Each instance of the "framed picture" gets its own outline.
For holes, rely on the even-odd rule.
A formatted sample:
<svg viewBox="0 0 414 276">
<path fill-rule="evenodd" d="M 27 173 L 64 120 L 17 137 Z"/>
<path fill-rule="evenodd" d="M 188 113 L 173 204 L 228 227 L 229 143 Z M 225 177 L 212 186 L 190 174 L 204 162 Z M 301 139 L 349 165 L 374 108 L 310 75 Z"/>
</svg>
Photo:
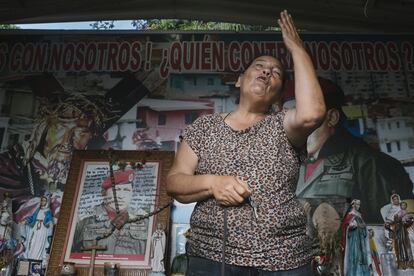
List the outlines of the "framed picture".
<svg viewBox="0 0 414 276">
<path fill-rule="evenodd" d="M 42 268 L 42 261 L 40 260 L 32 260 L 30 261 L 29 272 L 28 276 L 39 276 L 43 275 Z"/>
<path fill-rule="evenodd" d="M 170 256 L 171 260 L 170 259 L 171 265 L 175 256 L 185 253 L 185 250 L 187 239 L 185 235 L 186 231 L 190 230 L 190 224 L 188 223 L 173 223 L 171 229 L 171 252 Z"/>
<path fill-rule="evenodd" d="M 151 239 L 154 232 L 161 227 L 169 237 L 169 206 L 172 200 L 167 195 L 165 185 L 166 175 L 172 164 L 175 152 L 169 151 L 105 151 L 101 150 L 87 151 L 74 151 L 72 159 L 70 169 L 64 192 L 58 223 L 55 230 L 47 272 L 57 276 L 64 262 L 74 263 L 79 275 L 87 275 L 93 259 L 94 275 L 102 275 L 105 262 L 119 264 L 121 272 L 151 271 Z M 164 254 L 167 261 L 169 254 Z"/>
<path fill-rule="evenodd" d="M 18 264 L 16 270 L 16 275 L 19 276 L 41 276 L 43 275 L 42 266 L 42 261 L 40 260 L 26 259 L 22 259 L 18 261 Z"/>
</svg>

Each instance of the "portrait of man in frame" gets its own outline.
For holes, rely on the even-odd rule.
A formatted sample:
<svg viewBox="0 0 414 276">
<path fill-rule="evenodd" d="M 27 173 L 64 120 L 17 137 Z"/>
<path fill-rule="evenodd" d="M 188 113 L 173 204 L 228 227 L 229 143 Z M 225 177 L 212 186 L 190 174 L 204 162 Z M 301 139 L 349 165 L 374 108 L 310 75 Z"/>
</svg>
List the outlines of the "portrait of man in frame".
<svg viewBox="0 0 414 276">
<path fill-rule="evenodd" d="M 168 226 L 169 206 L 170 200 L 166 193 L 164 185 L 164 178 L 174 156 L 174 152 L 113 151 L 118 161 L 109 163 L 105 155 L 106 151 L 81 151 L 75 152 L 70 171 L 69 184 L 65 190 L 63 202 L 65 206 L 62 212 L 67 215 L 67 219 L 59 220 L 56 230 L 48 269 L 54 269 L 65 262 L 72 262 L 81 269 L 87 269 L 91 262 L 92 254 L 94 254 L 94 266 L 102 269 L 105 262 L 116 262 L 126 269 L 140 269 L 147 270 L 151 269 L 150 261 L 151 237 L 156 228 L 157 223 L 161 222 Z M 100 250 L 93 252 L 86 250 L 96 245 Z M 63 243 L 58 245 L 60 237 L 64 238 Z"/>
</svg>

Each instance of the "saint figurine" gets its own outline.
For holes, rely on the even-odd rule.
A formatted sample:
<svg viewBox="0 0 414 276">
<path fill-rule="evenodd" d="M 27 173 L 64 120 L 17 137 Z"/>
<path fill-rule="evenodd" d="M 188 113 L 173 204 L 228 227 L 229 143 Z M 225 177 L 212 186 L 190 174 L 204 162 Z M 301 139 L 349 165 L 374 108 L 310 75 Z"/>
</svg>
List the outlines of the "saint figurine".
<svg viewBox="0 0 414 276">
<path fill-rule="evenodd" d="M 360 208 L 360 200 L 355 199 L 351 202 L 351 206 L 349 210 L 346 214 L 342 222 L 341 229 L 342 227 L 342 244 L 344 251 L 344 276 L 370 276 L 371 255 L 370 251 L 368 231 L 365 223 L 359 210 Z"/>
<path fill-rule="evenodd" d="M 4 198 L 0 208 L 0 240 L 1 244 L 0 248 L 3 249 L 8 243 L 8 242 L 12 237 L 12 220 L 11 203 L 11 199 L 8 193 L 5 193 L 3 196 Z"/>
<path fill-rule="evenodd" d="M 380 211 L 383 218 L 384 222 L 391 222 L 394 220 L 394 216 L 401 210 L 400 204 L 401 200 L 399 195 L 394 193 L 394 194 L 391 195 L 391 198 L 390 203 L 381 208 L 381 210 Z"/>
<path fill-rule="evenodd" d="M 163 224 L 159 222 L 157 225 L 157 227 L 156 231 L 152 234 L 151 243 L 151 262 L 152 272 L 163 272 L 165 271 L 164 262 L 164 258 L 166 243 L 166 237 L 163 227 L 164 229 Z"/>
<path fill-rule="evenodd" d="M 414 259 L 410 241 L 408 228 L 413 225 L 414 219 L 412 215 L 407 213 L 407 202 L 401 202 L 400 205 L 401 209 L 394 217 L 394 221 L 386 223 L 385 227 L 390 231 L 393 243 L 393 247 L 394 251 L 397 261 L 397 268 L 400 269 L 414 268 Z"/>
<path fill-rule="evenodd" d="M 50 246 L 53 229 L 53 216 L 49 206 L 49 198 L 46 196 L 42 196 L 40 199 L 40 204 L 38 208 L 34 212 L 34 213 L 25 219 L 26 228 L 29 228 L 26 231 L 26 236 L 24 257 L 29 259 L 40 260 L 46 263 L 48 250 Z"/>
</svg>

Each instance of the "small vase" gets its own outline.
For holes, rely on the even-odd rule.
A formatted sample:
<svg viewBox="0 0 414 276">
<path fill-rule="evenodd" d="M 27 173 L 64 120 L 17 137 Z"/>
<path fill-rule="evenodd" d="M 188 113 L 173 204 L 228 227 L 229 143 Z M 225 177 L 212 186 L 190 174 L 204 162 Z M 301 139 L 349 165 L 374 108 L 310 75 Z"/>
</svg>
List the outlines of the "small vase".
<svg viewBox="0 0 414 276">
<path fill-rule="evenodd" d="M 60 275 L 72 275 L 70 276 L 76 275 L 76 273 L 75 264 L 70 262 L 64 262 L 61 270 Z"/>
</svg>

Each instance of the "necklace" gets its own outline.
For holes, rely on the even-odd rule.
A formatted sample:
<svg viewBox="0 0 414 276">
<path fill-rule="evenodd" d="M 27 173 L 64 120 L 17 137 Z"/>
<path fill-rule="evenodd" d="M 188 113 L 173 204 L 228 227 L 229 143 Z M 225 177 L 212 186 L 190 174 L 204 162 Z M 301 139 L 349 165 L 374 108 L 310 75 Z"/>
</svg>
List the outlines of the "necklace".
<svg viewBox="0 0 414 276">
<path fill-rule="evenodd" d="M 228 112 L 223 118 L 220 114 L 220 118 L 222 118 L 222 122 L 229 128 L 233 131 L 239 133 L 245 133 L 249 132 L 252 128 L 254 128 L 260 124 L 261 124 L 261 122 L 265 120 L 267 115 L 265 114 L 262 115 L 265 117 L 258 116 L 260 117 L 257 121 L 256 118 L 250 123 L 246 124 L 245 121 L 241 120 L 233 120 L 233 124 L 234 122 L 238 127 L 235 128 L 229 124 L 224 121 L 231 115 L 235 113 L 231 112 Z"/>
<path fill-rule="evenodd" d="M 232 112 L 227 112 L 229 113 L 225 115 L 223 119 L 224 122 L 226 119 Z"/>
</svg>

